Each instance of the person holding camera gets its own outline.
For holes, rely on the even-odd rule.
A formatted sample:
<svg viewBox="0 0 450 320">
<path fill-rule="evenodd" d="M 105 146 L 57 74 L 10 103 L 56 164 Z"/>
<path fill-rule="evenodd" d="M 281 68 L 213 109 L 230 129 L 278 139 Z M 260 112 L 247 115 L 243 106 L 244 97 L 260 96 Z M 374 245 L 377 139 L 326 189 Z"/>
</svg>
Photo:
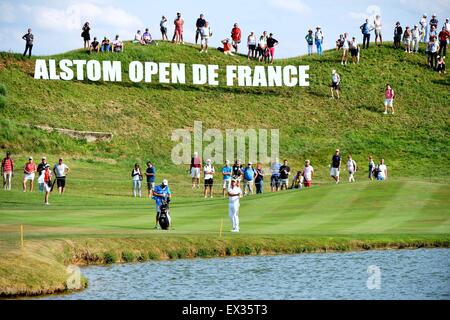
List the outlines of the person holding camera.
<svg viewBox="0 0 450 320">
<path fill-rule="evenodd" d="M 136 198 L 137 193 L 141 198 L 141 183 L 143 179 L 143 175 L 142 175 L 140 167 L 138 163 L 136 163 L 133 170 L 132 171 L 131 175 L 133 184 L 133 196 Z"/>
</svg>

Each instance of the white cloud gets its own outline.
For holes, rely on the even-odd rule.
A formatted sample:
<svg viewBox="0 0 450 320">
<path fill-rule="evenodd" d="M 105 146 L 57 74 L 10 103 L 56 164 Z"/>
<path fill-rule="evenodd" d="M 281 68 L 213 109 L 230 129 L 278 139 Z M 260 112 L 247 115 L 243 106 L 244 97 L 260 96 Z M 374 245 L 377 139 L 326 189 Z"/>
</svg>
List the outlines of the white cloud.
<svg viewBox="0 0 450 320">
<path fill-rule="evenodd" d="M 269 0 L 269 4 L 274 7 L 282 9 L 286 11 L 293 12 L 302 15 L 312 12 L 310 7 L 299 0 Z"/>
<path fill-rule="evenodd" d="M 12 5 L 11 4 L 6 2 L 2 2 L 1 4 L 0 2 L 0 21 L 3 22 L 10 23 L 15 21 L 16 17 L 14 13 L 14 9 Z"/>
<path fill-rule="evenodd" d="M 357 21 L 362 23 L 365 19 L 369 19 L 369 22 L 373 22 L 375 18 L 376 15 L 381 15 L 381 9 L 379 6 L 375 5 L 369 5 L 366 10 L 365 12 L 349 12 L 349 15 L 352 20 Z"/>
</svg>

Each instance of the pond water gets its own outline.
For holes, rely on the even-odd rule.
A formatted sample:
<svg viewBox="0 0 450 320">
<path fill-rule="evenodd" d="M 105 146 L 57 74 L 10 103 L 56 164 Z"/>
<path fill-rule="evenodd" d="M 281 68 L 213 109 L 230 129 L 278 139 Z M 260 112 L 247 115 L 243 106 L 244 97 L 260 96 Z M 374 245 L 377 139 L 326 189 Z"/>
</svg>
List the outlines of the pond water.
<svg viewBox="0 0 450 320">
<path fill-rule="evenodd" d="M 450 299 L 450 249 L 418 249 L 414 250 L 388 250 L 342 253 L 324 253 L 271 256 L 257 256 L 161 261 L 103 266 L 93 266 L 82 268 L 82 272 L 89 280 L 88 289 L 76 293 L 43 297 L 45 299 L 134 299 L 169 300 L 173 299 L 212 300 L 260 299 L 275 300 L 314 299 Z"/>
</svg>

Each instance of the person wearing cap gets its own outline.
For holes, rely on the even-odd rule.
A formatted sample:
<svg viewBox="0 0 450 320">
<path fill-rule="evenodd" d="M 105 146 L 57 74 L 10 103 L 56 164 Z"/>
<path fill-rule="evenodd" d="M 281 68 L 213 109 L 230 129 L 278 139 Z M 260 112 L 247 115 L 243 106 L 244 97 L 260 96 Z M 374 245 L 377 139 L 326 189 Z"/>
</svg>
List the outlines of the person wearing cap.
<svg viewBox="0 0 450 320">
<path fill-rule="evenodd" d="M 184 44 L 183 33 L 184 20 L 183 19 L 181 16 L 181 13 L 177 13 L 177 17 L 174 21 L 175 28 L 174 33 L 172 40 L 173 43 L 182 44 Z"/>
<path fill-rule="evenodd" d="M 332 81 L 330 86 L 331 94 L 331 98 L 334 99 L 334 91 L 336 91 L 337 98 L 339 99 L 340 97 L 340 80 L 341 82 L 340 75 L 335 71 L 337 70 L 332 70 Z"/>
<path fill-rule="evenodd" d="M 308 33 L 306 34 L 305 39 L 307 43 L 308 47 L 308 55 L 312 55 L 313 53 L 314 37 L 312 29 L 308 29 Z"/>
<path fill-rule="evenodd" d="M 251 58 L 254 59 L 256 55 L 256 45 L 257 39 L 256 41 L 256 36 L 254 33 L 254 31 L 251 31 L 247 39 L 248 54 L 247 55 L 249 61 Z"/>
<path fill-rule="evenodd" d="M 439 51 L 438 55 L 445 58 L 446 54 L 447 42 L 450 37 L 450 33 L 449 32 L 444 25 L 438 36 L 439 40 Z"/>
<path fill-rule="evenodd" d="M 396 27 L 394 29 L 394 46 L 395 48 L 399 48 L 400 46 L 401 38 L 403 34 L 403 29 L 400 24 L 401 23 L 397 21 L 396 23 Z"/>
<path fill-rule="evenodd" d="M 261 163 L 258 163 L 256 167 L 256 176 L 254 180 L 255 181 L 256 193 L 257 194 L 261 194 L 263 193 L 264 185 L 264 178 L 265 172 L 263 168 Z"/>
<path fill-rule="evenodd" d="M 202 164 L 201 158 L 199 157 L 198 152 L 194 152 L 192 159 L 191 157 L 191 162 L 189 171 L 192 179 L 192 189 L 201 187 L 200 186 L 200 175 Z"/>
<path fill-rule="evenodd" d="M 231 232 L 239 232 L 239 217 L 240 197 L 242 196 L 242 192 L 241 188 L 237 185 L 237 180 L 233 179 L 232 178 L 230 188 L 228 189 L 229 203 L 229 216 L 232 223 L 232 228 Z"/>
<path fill-rule="evenodd" d="M 208 190 L 209 190 L 210 199 L 211 198 L 213 198 L 213 176 L 215 172 L 215 169 L 212 163 L 211 159 L 207 159 L 203 170 L 204 174 L 204 197 L 207 198 Z"/>
<path fill-rule="evenodd" d="M 279 191 L 280 187 L 280 169 L 281 165 L 279 162 L 278 158 L 275 158 L 275 161 L 272 163 L 271 168 L 272 175 L 271 176 L 271 191 L 274 192 Z"/>
<path fill-rule="evenodd" d="M 436 14 L 433 14 L 432 17 L 429 22 L 430 29 L 430 31 L 432 27 L 434 27 L 436 31 L 438 28 L 438 22 Z"/>
<path fill-rule="evenodd" d="M 168 184 L 168 180 L 164 178 L 161 184 L 162 185 L 159 185 L 155 186 L 153 193 L 152 199 L 155 200 L 156 206 L 156 210 L 155 225 L 154 229 L 158 229 L 158 223 L 160 211 L 160 207 L 163 201 L 170 201 L 172 194 Z M 169 223 L 170 221 L 170 215 L 169 217 Z"/>
<path fill-rule="evenodd" d="M 221 171 L 223 176 L 223 197 L 227 196 L 226 195 L 227 190 L 230 188 L 231 184 L 231 181 L 232 167 L 229 165 L 231 161 L 227 160 L 225 162 L 225 165 L 223 166 Z"/>
<path fill-rule="evenodd" d="M 203 14 L 200 14 L 200 17 L 197 19 L 196 24 L 195 45 L 196 44 L 197 46 L 199 36 L 201 36 L 201 28 L 205 26 L 206 21 Z"/>
<path fill-rule="evenodd" d="M 11 190 L 11 181 L 14 174 L 14 162 L 10 155 L 11 155 L 10 152 L 6 152 L 6 157 L 2 160 L 1 164 L 1 168 L 3 180 L 3 186 L 5 190 Z"/>
<path fill-rule="evenodd" d="M 280 168 L 280 170 L 281 190 L 285 190 L 288 189 L 289 181 L 289 175 L 291 174 L 290 170 L 291 171 L 290 167 L 288 165 L 288 161 L 289 160 L 285 159 L 283 164 Z"/>
<path fill-rule="evenodd" d="M 310 164 L 310 160 L 305 160 L 305 166 L 303 171 L 304 183 L 304 187 L 311 187 L 312 185 L 312 181 L 314 174 L 314 169 Z"/>
<path fill-rule="evenodd" d="M 380 15 L 376 15 L 374 22 L 375 36 L 375 42 L 377 46 L 378 46 L 382 45 L 383 41 L 382 38 L 382 26 L 381 17 Z M 380 44 L 378 44 L 378 39 L 380 40 Z"/>
<path fill-rule="evenodd" d="M 38 164 L 37 169 L 38 177 L 38 181 L 39 191 L 42 192 L 44 191 L 44 174 L 45 167 L 47 164 L 46 157 L 42 157 L 41 162 Z"/>
<path fill-rule="evenodd" d="M 420 42 L 428 42 L 428 30 L 427 15 L 425 14 L 423 14 L 422 18 L 421 18 L 419 23 L 420 25 L 420 38 L 421 36 Z"/>
<path fill-rule="evenodd" d="M 268 56 L 268 62 L 270 62 L 270 64 L 273 64 L 275 50 L 275 46 L 278 45 L 278 41 L 274 38 L 273 37 L 273 33 L 270 33 L 268 38 L 267 40 L 267 44 L 268 52 L 267 50 Z"/>
<path fill-rule="evenodd" d="M 244 182 L 244 195 L 253 195 L 253 186 L 255 177 L 257 173 L 253 167 L 251 162 L 248 162 L 247 167 L 243 170 Z"/>
<path fill-rule="evenodd" d="M 232 46 L 234 47 L 236 54 L 238 51 L 238 45 L 240 44 L 241 40 L 241 29 L 239 28 L 237 23 L 234 23 L 234 25 L 231 31 Z"/>
<path fill-rule="evenodd" d="M 411 45 L 411 50 L 412 52 L 417 53 L 419 49 L 420 36 L 420 32 L 418 26 L 416 25 L 415 24 L 413 28 L 411 31 L 412 40 Z"/>
<path fill-rule="evenodd" d="M 316 31 L 314 35 L 315 45 L 316 43 L 317 52 L 319 55 L 323 55 L 323 49 L 322 47 L 324 38 L 323 33 L 320 26 L 316 26 Z"/>
<path fill-rule="evenodd" d="M 66 180 L 66 176 L 68 173 L 70 169 L 67 165 L 63 163 L 63 159 L 61 158 L 60 158 L 57 164 L 54 165 L 53 171 L 56 177 L 57 186 L 59 191 L 59 194 L 63 194 L 65 190 Z"/>
<path fill-rule="evenodd" d="M 340 149 L 336 149 L 335 153 L 332 158 L 331 164 L 330 175 L 336 182 L 337 185 L 339 182 L 339 174 L 341 163 Z"/>
<path fill-rule="evenodd" d="M 25 164 L 24 169 L 23 188 L 23 192 L 26 192 L 26 187 L 27 181 L 30 181 L 30 192 L 32 192 L 33 191 L 35 174 L 37 168 L 35 163 L 33 162 L 33 158 L 30 156 L 27 163 Z"/>
<path fill-rule="evenodd" d="M 47 163 L 46 165 L 45 163 L 43 175 L 44 177 L 44 189 L 45 193 L 44 200 L 45 205 L 49 205 L 48 198 L 49 200 L 49 194 L 52 189 L 52 183 L 51 179 L 52 177 L 52 173 L 50 169 L 50 165 Z"/>
</svg>

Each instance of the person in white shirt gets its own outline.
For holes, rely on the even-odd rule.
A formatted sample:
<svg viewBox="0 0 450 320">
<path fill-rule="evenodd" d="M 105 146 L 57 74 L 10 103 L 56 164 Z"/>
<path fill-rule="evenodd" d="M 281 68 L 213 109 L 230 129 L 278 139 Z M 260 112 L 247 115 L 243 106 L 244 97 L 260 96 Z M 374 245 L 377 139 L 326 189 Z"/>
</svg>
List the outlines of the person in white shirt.
<svg viewBox="0 0 450 320">
<path fill-rule="evenodd" d="M 412 52 L 417 53 L 419 49 L 420 32 L 418 26 L 416 25 L 415 24 L 413 28 L 411 31 L 412 39 L 411 48 Z"/>
<path fill-rule="evenodd" d="M 382 24 L 380 15 L 376 15 L 374 22 L 375 32 L 375 41 L 377 46 L 379 46 L 378 43 L 378 37 L 380 40 L 380 45 L 382 45 L 382 34 L 381 30 L 382 28 Z"/>
<path fill-rule="evenodd" d="M 349 45 L 348 34 L 346 33 L 344 33 L 342 44 L 342 48 L 343 52 L 341 64 L 344 65 L 344 64 L 347 65 L 348 61 Z"/>
<path fill-rule="evenodd" d="M 347 163 L 347 167 L 349 174 L 349 182 L 355 182 L 355 180 L 354 175 L 357 170 L 357 165 L 355 161 L 353 160 L 351 154 L 350 156 L 349 154 Z"/>
<path fill-rule="evenodd" d="M 350 40 L 350 50 L 352 58 L 353 65 L 355 62 L 359 64 L 359 45 L 356 39 L 356 37 L 354 37 L 353 37 L 351 42 Z"/>
<path fill-rule="evenodd" d="M 124 48 L 123 42 L 119 39 L 119 35 L 116 35 L 115 40 L 112 41 L 112 51 L 115 52 L 123 52 L 123 46 Z"/>
<path fill-rule="evenodd" d="M 61 158 L 60 157 L 58 164 L 55 164 L 53 170 L 56 176 L 57 186 L 60 194 L 63 194 L 65 190 L 66 178 L 66 176 L 70 169 L 67 165 L 63 163 L 63 159 Z"/>
<path fill-rule="evenodd" d="M 131 173 L 133 185 L 133 194 L 135 198 L 137 195 L 138 194 L 140 198 L 141 196 L 141 181 L 143 180 L 143 176 L 141 172 L 140 167 L 138 163 L 136 163 Z"/>
<path fill-rule="evenodd" d="M 387 166 L 386 166 L 383 158 L 382 158 L 379 165 L 378 166 L 378 171 L 377 180 L 381 181 L 386 180 L 387 180 L 387 175 L 388 177 L 387 170 Z"/>
<path fill-rule="evenodd" d="M 249 60 L 256 57 L 256 37 L 253 31 L 251 31 L 251 32 L 247 39 L 248 55 L 248 60 Z"/>
<path fill-rule="evenodd" d="M 207 198 L 208 190 L 209 190 L 210 199 L 211 198 L 213 198 L 213 176 L 215 172 L 214 166 L 212 165 L 212 161 L 209 159 L 206 160 L 206 164 L 204 167 L 204 197 Z"/>
<path fill-rule="evenodd" d="M 419 22 L 421 27 L 420 34 L 420 42 L 423 42 L 428 43 L 428 29 L 427 16 L 425 13 Z"/>
<path fill-rule="evenodd" d="M 204 53 L 203 52 L 207 53 L 208 51 L 208 41 L 212 34 L 209 24 L 209 22 L 205 22 L 205 24 L 204 26 L 200 28 L 201 42 L 201 49 L 200 53 Z"/>
<path fill-rule="evenodd" d="M 339 100 L 340 96 L 340 77 L 336 70 L 332 70 L 332 82 L 330 88 L 331 86 L 331 98 L 334 99 L 334 91 L 336 91 L 337 97 Z"/>
<path fill-rule="evenodd" d="M 312 179 L 314 175 L 314 169 L 310 164 L 310 160 L 306 160 L 305 162 L 305 166 L 303 171 L 304 183 L 304 187 L 311 187 L 312 185 Z"/>
<path fill-rule="evenodd" d="M 233 228 L 230 232 L 239 232 L 239 216 L 238 216 L 240 204 L 240 197 L 242 197 L 242 192 L 241 188 L 237 185 L 237 182 L 234 178 L 231 182 L 231 186 L 228 190 L 229 202 L 229 216 L 231 220 Z"/>
<path fill-rule="evenodd" d="M 141 45 L 145 45 L 145 41 L 142 39 L 142 35 L 140 30 L 137 30 L 137 34 L 136 32 L 133 42 L 134 43 L 140 43 Z"/>
</svg>

